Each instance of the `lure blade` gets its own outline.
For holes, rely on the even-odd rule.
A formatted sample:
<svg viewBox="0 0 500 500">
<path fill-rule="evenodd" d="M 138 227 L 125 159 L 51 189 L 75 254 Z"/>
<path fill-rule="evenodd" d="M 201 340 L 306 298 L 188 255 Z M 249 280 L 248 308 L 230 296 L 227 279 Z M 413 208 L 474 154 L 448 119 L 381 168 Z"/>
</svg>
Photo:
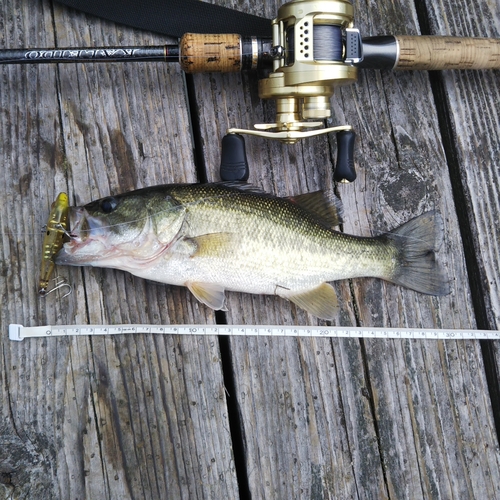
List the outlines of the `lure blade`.
<svg viewBox="0 0 500 500">
<path fill-rule="evenodd" d="M 69 198 L 66 193 L 61 192 L 52 204 L 48 220 L 42 248 L 42 254 L 40 275 L 39 284 L 39 294 L 43 296 L 46 295 L 49 282 L 55 266 L 54 257 L 62 247 L 64 242 L 64 237 L 67 232 L 68 227 Z"/>
</svg>

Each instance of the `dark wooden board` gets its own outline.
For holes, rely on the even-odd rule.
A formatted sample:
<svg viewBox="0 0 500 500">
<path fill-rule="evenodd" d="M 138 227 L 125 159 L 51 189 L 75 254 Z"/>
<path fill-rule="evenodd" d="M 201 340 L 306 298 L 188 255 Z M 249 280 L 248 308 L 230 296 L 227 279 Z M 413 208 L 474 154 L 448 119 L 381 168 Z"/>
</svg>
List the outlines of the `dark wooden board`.
<svg viewBox="0 0 500 500">
<path fill-rule="evenodd" d="M 477 343 L 390 341 L 285 341 L 235 338 L 231 343 L 236 391 L 242 416 L 243 438 L 248 450 L 246 460 L 250 490 L 255 497 L 293 497 L 319 491 L 334 498 L 354 496 L 425 497 L 436 495 L 444 497 L 479 496 L 495 492 L 499 463 L 494 422 L 490 406 L 483 399 L 488 392 L 480 347 Z M 330 124 L 352 123 L 358 133 L 357 148 L 358 179 L 350 186 L 337 186 L 346 211 L 344 231 L 367 236 L 385 231 L 428 209 L 439 209 L 446 223 L 446 236 L 440 255 L 454 284 L 452 294 L 437 300 L 375 280 L 354 280 L 352 284 L 338 283 L 341 312 L 336 324 L 397 327 L 476 328 L 475 316 L 449 174 L 432 90 L 427 73 L 396 73 L 368 71 L 361 74 L 357 85 L 340 89 L 333 98 L 334 116 Z M 282 196 L 306 190 L 331 189 L 332 164 L 336 154 L 334 140 L 318 138 L 289 147 L 249 137 L 247 147 L 251 169 L 250 181 Z M 221 149 L 212 133 L 214 123 L 219 138 L 233 125 L 248 129 L 256 122 L 274 121 L 272 104 L 257 101 L 254 80 L 237 75 L 211 75 L 209 87 L 201 75 L 195 78 L 205 156 L 212 159 Z M 281 299 L 235 295 L 231 296 L 227 318 L 230 323 L 310 324 L 316 321 Z M 356 3 L 357 23 L 365 34 L 417 34 L 419 29 L 415 7 L 409 2 L 400 5 L 380 4 L 373 10 L 368 3 Z M 487 451 L 478 462 L 477 439 L 487 443 Z M 218 179 L 218 162 L 208 165 L 209 179 Z M 475 380 L 469 384 L 460 382 L 465 373 Z M 324 391 L 321 381 L 330 381 L 329 391 Z M 473 402 L 470 408 L 463 408 L 463 400 Z M 279 433 L 270 422 L 278 421 Z M 324 454 L 325 447 L 332 450 L 330 456 Z M 466 445 L 462 436 L 471 436 Z"/>
<path fill-rule="evenodd" d="M 457 208 L 461 217 L 461 224 L 464 229 L 464 240 L 468 253 L 469 268 L 475 293 L 475 305 L 479 327 L 487 329 L 500 329 L 500 199 L 498 185 L 500 173 L 500 135 L 499 130 L 500 70 L 476 72 L 445 72 L 435 76 L 435 86 L 442 97 L 448 120 L 448 155 L 455 174 L 457 189 L 461 195 Z M 440 6 L 427 1 L 427 20 L 429 33 L 441 33 L 444 29 L 457 36 L 477 36 L 500 37 L 500 7 L 498 2 L 471 2 L 461 9 L 450 6 Z M 500 351 L 497 341 L 483 346 L 485 357 L 491 361 L 491 376 L 498 381 L 500 370 Z M 500 389 L 497 381 L 492 393 L 497 412 L 500 412 Z M 475 13 L 473 22 L 469 16 L 470 11 Z"/>
<path fill-rule="evenodd" d="M 169 182 L 196 182 L 186 90 L 180 67 L 155 64 L 1 66 L 1 124 L 0 154 L 3 167 L 1 224 L 2 238 L 2 385 L 0 439 L 1 497 L 11 498 L 233 498 L 238 496 L 219 347 L 216 339 L 141 336 L 118 338 L 79 338 L 28 340 L 18 344 L 9 342 L 6 332 L 9 323 L 34 324 L 123 323 L 214 323 L 215 313 L 199 306 L 185 289 L 175 289 L 134 279 L 124 273 L 94 269 L 57 269 L 73 286 L 73 295 L 63 299 L 58 292 L 41 300 L 36 293 L 42 229 L 51 203 L 59 191 L 68 191 L 72 205 L 85 203 L 99 197 L 147 185 Z M 1 4 L 1 47 L 78 46 L 163 43 L 165 38 L 113 25 L 46 1 L 33 3 L 21 1 Z"/>
<path fill-rule="evenodd" d="M 197 75 L 185 81 L 177 65 L 131 63 L 0 67 L 0 155 L 4 176 L 0 185 L 1 289 L 0 498 L 79 498 L 493 498 L 499 495 L 500 455 L 482 349 L 478 342 L 268 338 L 197 338 L 138 336 L 8 341 L 7 324 L 156 323 L 317 324 L 317 320 L 283 299 L 228 293 L 229 312 L 218 316 L 195 300 L 186 289 L 147 283 L 117 270 L 58 268 L 74 288 L 70 298 L 55 294 L 41 301 L 36 292 L 42 228 L 57 192 L 68 191 L 72 205 L 135 188 L 167 182 L 195 182 L 200 179 L 195 163 L 209 181 L 219 180 L 220 142 L 228 127 L 252 128 L 253 123 L 274 121 L 274 104 L 259 100 L 256 75 Z M 336 90 L 331 125 L 349 123 L 358 131 L 356 158 L 358 178 L 354 184 L 334 186 L 332 172 L 336 151 L 335 137 L 318 137 L 289 146 L 253 137 L 246 139 L 252 183 L 281 197 L 320 189 L 337 190 L 345 206 L 344 232 L 363 235 L 380 234 L 429 209 L 438 208 L 446 224 L 445 240 L 439 254 L 453 282 L 451 296 L 431 298 L 377 280 L 359 279 L 335 284 L 341 309 L 333 324 L 345 325 L 454 328 L 498 327 L 498 190 L 494 189 L 498 172 L 498 79 L 496 73 L 443 73 L 441 87 L 428 74 L 364 71 L 357 84 Z M 0 6 L 0 47 L 162 43 L 165 38 L 108 23 L 44 0 L 33 5 L 17 0 Z M 443 10 L 434 4 L 423 14 L 411 1 L 381 3 L 355 2 L 356 24 L 364 34 L 417 34 L 426 18 L 432 33 L 498 36 L 499 7 L 483 1 Z M 214 2 L 275 18 L 278 2 Z M 471 280 L 470 247 L 477 252 L 478 277 Z M 465 194 L 458 197 L 453 170 L 458 169 Z M 435 102 L 439 87 L 447 109 Z M 478 295 L 484 296 L 483 311 L 478 308 Z M 462 228 L 465 198 L 467 229 Z"/>
</svg>

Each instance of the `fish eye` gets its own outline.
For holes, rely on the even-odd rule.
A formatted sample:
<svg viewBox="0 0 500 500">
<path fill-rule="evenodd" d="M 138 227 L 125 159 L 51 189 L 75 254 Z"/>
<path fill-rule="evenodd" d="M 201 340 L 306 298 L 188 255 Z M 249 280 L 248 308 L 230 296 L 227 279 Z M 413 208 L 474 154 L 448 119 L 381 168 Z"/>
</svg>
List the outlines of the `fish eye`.
<svg viewBox="0 0 500 500">
<path fill-rule="evenodd" d="M 108 214 L 112 212 L 116 209 L 118 204 L 117 200 L 113 197 L 108 197 L 101 200 L 99 205 L 101 210 L 106 214 Z"/>
</svg>

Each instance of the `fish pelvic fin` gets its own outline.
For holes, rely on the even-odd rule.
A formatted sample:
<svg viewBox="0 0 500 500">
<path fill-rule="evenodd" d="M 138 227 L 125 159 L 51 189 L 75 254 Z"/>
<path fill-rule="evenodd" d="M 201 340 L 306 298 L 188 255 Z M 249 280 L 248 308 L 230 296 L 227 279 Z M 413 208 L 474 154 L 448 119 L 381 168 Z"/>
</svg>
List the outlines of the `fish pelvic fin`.
<svg viewBox="0 0 500 500">
<path fill-rule="evenodd" d="M 338 312 L 338 302 L 336 293 L 333 287 L 327 283 L 323 283 L 317 287 L 309 290 L 298 292 L 281 290 L 276 294 L 289 300 L 304 310 L 321 319 L 330 320 L 336 317 Z"/>
<path fill-rule="evenodd" d="M 186 286 L 196 298 L 198 300 L 209 307 L 215 310 L 220 310 L 227 311 L 226 304 L 225 289 L 219 285 L 210 283 L 188 282 L 187 281 Z"/>
<path fill-rule="evenodd" d="M 436 260 L 435 252 L 439 250 L 443 240 L 444 228 L 440 214 L 434 211 L 429 211 L 411 220 L 389 233 L 386 237 L 394 242 L 398 252 L 397 263 L 392 276 L 387 279 L 396 284 L 404 286 L 424 294 L 440 296 L 450 294 L 450 282 L 445 272 Z"/>
</svg>

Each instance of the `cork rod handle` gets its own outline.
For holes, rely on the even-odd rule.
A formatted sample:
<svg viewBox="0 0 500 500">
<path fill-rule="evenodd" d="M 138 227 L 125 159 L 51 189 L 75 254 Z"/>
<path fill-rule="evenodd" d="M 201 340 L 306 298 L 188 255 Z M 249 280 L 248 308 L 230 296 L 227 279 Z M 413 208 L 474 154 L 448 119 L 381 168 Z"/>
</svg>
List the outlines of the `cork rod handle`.
<svg viewBox="0 0 500 500">
<path fill-rule="evenodd" d="M 241 39 L 240 35 L 234 34 L 199 34 L 187 33 L 180 39 L 180 63 L 183 70 L 187 73 L 214 72 L 237 72 L 242 70 L 242 56 Z"/>
<path fill-rule="evenodd" d="M 476 38 L 465 38 L 445 36 L 396 36 L 398 47 L 398 57 L 394 69 L 413 70 L 480 69 L 500 69 L 500 39 Z"/>
</svg>

